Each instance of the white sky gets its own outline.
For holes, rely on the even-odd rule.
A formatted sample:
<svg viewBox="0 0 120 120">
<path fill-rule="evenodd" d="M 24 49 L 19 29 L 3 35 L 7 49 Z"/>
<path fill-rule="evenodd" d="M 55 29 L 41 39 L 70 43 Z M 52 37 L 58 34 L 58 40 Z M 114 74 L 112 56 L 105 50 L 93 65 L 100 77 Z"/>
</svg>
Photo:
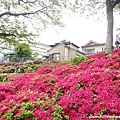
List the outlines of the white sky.
<svg viewBox="0 0 120 120">
<path fill-rule="evenodd" d="M 70 16 L 64 16 L 63 21 L 66 25 L 66 28 L 61 29 L 57 27 L 55 31 L 52 27 L 47 29 L 45 32 L 41 33 L 41 37 L 39 39 L 41 43 L 49 44 L 53 44 L 59 42 L 64 39 L 68 41 L 70 41 L 74 43 L 79 46 L 83 46 L 85 44 L 90 40 L 93 40 L 99 43 L 104 43 L 106 42 L 107 26 L 107 21 L 105 20 L 96 22 L 92 20 L 83 18 L 79 16 L 74 16 L 68 17 Z M 120 20 L 120 16 L 116 16 L 118 17 L 115 17 L 114 30 L 114 42 L 115 40 L 115 35 L 117 34 L 116 29 L 118 26 L 118 24 L 120 28 L 120 23 L 118 21 Z"/>
</svg>

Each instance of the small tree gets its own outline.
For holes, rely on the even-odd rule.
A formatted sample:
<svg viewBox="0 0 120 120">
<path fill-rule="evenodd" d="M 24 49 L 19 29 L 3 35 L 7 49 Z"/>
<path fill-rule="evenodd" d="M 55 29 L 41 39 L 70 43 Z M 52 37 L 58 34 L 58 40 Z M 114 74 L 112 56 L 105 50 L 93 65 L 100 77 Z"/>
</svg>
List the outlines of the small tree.
<svg viewBox="0 0 120 120">
<path fill-rule="evenodd" d="M 15 53 L 17 57 L 31 57 L 32 53 L 32 52 L 29 45 L 25 43 L 21 43 L 23 44 L 18 44 L 15 49 Z"/>
</svg>

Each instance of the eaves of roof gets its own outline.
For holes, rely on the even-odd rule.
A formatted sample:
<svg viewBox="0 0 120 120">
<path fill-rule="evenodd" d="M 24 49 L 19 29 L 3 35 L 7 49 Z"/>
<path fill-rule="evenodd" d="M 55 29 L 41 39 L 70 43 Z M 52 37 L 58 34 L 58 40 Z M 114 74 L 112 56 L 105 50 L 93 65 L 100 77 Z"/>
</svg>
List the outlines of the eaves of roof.
<svg viewBox="0 0 120 120">
<path fill-rule="evenodd" d="M 87 55 L 86 54 L 78 50 L 76 51 L 83 55 Z"/>
<path fill-rule="evenodd" d="M 104 43 L 100 44 L 92 45 L 81 46 L 81 48 L 92 47 L 98 46 L 102 46 L 106 44 Z"/>
</svg>

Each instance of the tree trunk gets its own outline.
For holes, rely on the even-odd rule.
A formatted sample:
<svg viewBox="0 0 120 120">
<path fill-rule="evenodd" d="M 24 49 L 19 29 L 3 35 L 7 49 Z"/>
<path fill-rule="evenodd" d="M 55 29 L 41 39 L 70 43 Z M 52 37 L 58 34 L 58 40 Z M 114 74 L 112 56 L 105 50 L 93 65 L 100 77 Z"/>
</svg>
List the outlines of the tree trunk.
<svg viewBox="0 0 120 120">
<path fill-rule="evenodd" d="M 107 17 L 107 23 L 108 21 L 107 28 L 107 32 L 106 45 L 105 44 L 106 49 L 106 53 L 108 53 L 112 52 L 113 40 L 113 22 L 114 24 L 113 19 L 113 7 L 111 3 L 111 0 L 106 0 L 106 5 L 107 9 L 106 7 Z"/>
</svg>

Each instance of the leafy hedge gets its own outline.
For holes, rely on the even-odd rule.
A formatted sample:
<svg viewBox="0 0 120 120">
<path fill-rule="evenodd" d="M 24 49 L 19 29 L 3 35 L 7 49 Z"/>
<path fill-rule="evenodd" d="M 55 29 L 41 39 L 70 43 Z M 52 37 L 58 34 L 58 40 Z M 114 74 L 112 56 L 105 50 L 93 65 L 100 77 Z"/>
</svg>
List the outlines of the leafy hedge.
<svg viewBox="0 0 120 120">
<path fill-rule="evenodd" d="M 82 62 L 87 60 L 88 58 L 84 56 L 77 56 L 73 58 L 72 58 L 70 62 L 72 65 L 77 65 Z"/>
</svg>

